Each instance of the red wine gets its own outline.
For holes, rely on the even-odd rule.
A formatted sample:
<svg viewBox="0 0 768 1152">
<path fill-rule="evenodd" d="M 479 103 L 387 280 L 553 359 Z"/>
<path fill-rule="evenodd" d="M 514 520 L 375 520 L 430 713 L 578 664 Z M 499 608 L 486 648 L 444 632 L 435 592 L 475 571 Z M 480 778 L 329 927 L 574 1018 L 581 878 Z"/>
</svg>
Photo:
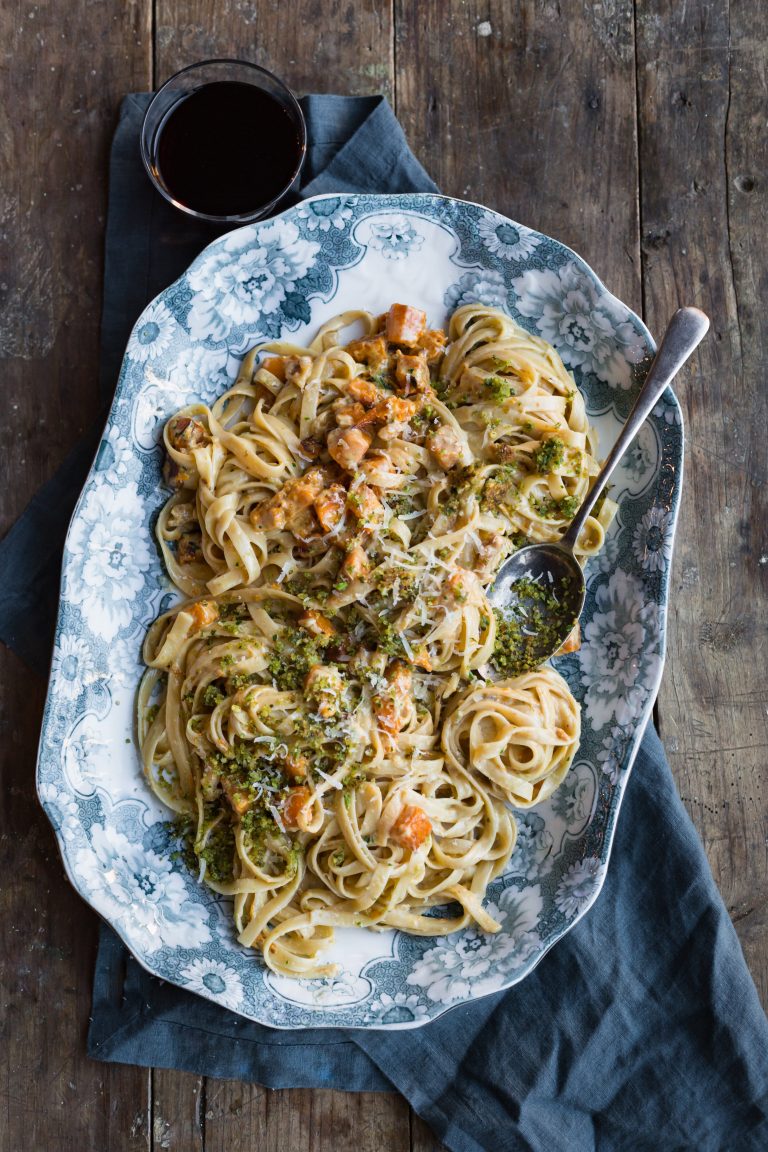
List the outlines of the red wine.
<svg viewBox="0 0 768 1152">
<path fill-rule="evenodd" d="M 174 199 L 194 211 L 217 216 L 249 214 L 272 202 L 286 189 L 299 164 L 302 144 L 297 126 L 288 110 L 275 98 L 255 86 L 236 81 L 215 81 L 203 85 L 174 104 L 159 127 L 156 145 L 157 164 L 161 178 Z"/>
</svg>

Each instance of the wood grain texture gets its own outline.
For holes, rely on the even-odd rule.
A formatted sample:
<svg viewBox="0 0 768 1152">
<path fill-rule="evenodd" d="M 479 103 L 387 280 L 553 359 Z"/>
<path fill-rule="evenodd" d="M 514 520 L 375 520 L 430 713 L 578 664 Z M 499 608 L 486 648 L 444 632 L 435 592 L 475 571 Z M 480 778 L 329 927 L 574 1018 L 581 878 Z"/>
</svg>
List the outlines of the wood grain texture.
<svg viewBox="0 0 768 1152">
<path fill-rule="evenodd" d="M 84 4 L 74 4 L 64 23 L 58 6 L 14 0 L 0 6 L 0 37 L 6 61 L 0 115 L 0 359 L 3 379 L 3 401 L 10 417 L 0 422 L 0 458 L 15 484 L 1 486 L 0 532 L 4 533 L 42 482 L 48 478 L 90 420 L 95 407 L 108 149 L 120 99 L 126 91 L 147 85 L 151 52 L 150 1 L 138 0 L 126 5 L 102 4 L 92 13 Z"/>
<path fill-rule="evenodd" d="M 764 770 L 768 737 L 766 688 L 768 401 L 760 355 L 768 340 L 763 300 L 767 289 L 768 161 L 765 127 L 768 16 L 757 0 L 693 0 L 682 6 L 660 0 L 360 0 L 132 0 L 50 7 L 13 0 L 0 10 L 0 32 L 8 61 L 0 104 L 0 358 L 3 376 L 0 460 L 15 484 L 0 485 L 0 532 L 5 530 L 75 441 L 95 406 L 108 145 L 120 98 L 203 56 L 239 55 L 274 69 L 298 91 L 385 92 L 393 101 L 414 150 L 445 192 L 486 203 L 571 245 L 658 331 L 678 302 L 699 303 L 712 317 L 714 330 L 679 388 L 687 420 L 687 472 L 673 575 L 668 661 L 659 704 L 662 732 L 681 791 L 702 837 L 766 1004 L 768 1000 L 768 875 Z M 2 756 L 0 804 L 0 866 L 15 882 L 0 889 L 0 1152 L 31 1148 L 38 1152 L 254 1152 L 439 1152 L 440 1143 L 398 1095 L 269 1090 L 178 1073 L 95 1064 L 84 1056 L 97 923 L 66 881 L 53 835 L 37 803 L 32 782 L 44 687 L 10 654 L 0 650 Z"/>
<path fill-rule="evenodd" d="M 15 477 L 0 486 L 0 533 L 5 531 L 90 423 L 96 405 L 102 256 L 109 144 L 121 95 L 148 82 L 151 51 L 150 3 L 71 5 L 64 14 L 60 6 L 13 1 L 0 7 L 0 35 L 5 59 L 0 106 L 0 352 L 3 416 L 0 422 L 0 458 L 4 477 Z M 42 683 L 6 650 L 0 653 L 0 781 L 0 866 L 11 881 L 0 889 L 0 1044 L 4 1069 L 0 1092 L 0 1150 L 38 1149 L 42 1152 L 80 1152 L 88 1148 L 134 1152 L 150 1149 L 148 1071 L 96 1064 L 85 1056 L 97 922 L 67 881 L 53 834 L 35 796 L 34 769 L 44 692 Z"/>
<path fill-rule="evenodd" d="M 205 1126 L 205 1152 L 249 1152 L 257 1147 L 260 1152 L 331 1152 L 353 1152 L 410 1152 L 409 1107 L 402 1097 L 389 1093 L 345 1093 L 336 1091 L 295 1089 L 273 1091 L 256 1086 L 227 1081 L 207 1080 Z"/>
<path fill-rule="evenodd" d="M 484 203 L 573 247 L 591 264 L 616 294 L 633 307 L 640 303 L 633 11 L 631 0 L 616 0 L 610 4 L 495 0 L 423 0 L 418 5 L 396 0 L 397 112 L 411 144 L 444 193 Z"/>
<path fill-rule="evenodd" d="M 0 1152 L 30 1148 L 44 1152 L 78 1152 L 91 1147 L 110 1152 L 141 1152 L 149 1149 L 148 1070 L 98 1064 L 85 1057 L 85 1037 L 89 1018 L 97 920 L 66 880 L 53 831 L 38 804 L 34 788 L 34 759 L 43 701 L 43 686 L 8 651 L 0 652 L 0 730 L 3 734 L 0 805 L 0 869 L 14 880 L 0 888 L 0 1047 L 4 1072 L 0 1094 Z"/>
<path fill-rule="evenodd" d="M 152 1072 L 152 1152 L 205 1152 L 205 1079 L 193 1074 L 157 1069 Z"/>
<path fill-rule="evenodd" d="M 679 303 L 698 303 L 712 319 L 713 330 L 676 389 L 684 407 L 687 435 L 686 479 L 674 560 L 667 664 L 659 701 L 662 734 L 681 793 L 703 839 L 715 877 L 733 917 L 764 1003 L 768 1005 L 768 812 L 765 767 L 768 750 L 768 612 L 765 605 L 768 580 L 768 402 L 763 359 L 768 333 L 765 315 L 768 145 L 765 131 L 768 61 L 768 14 L 763 4 L 710 4 L 704 1 L 681 6 L 666 1 L 638 7 L 638 84 L 641 120 L 641 206 L 646 315 L 658 329 Z"/>
<path fill-rule="evenodd" d="M 393 86 L 392 53 L 393 36 L 390 5 L 386 0 L 291 0 L 254 0 L 156 0 L 156 73 L 159 82 L 182 67 L 202 58 L 228 56 L 246 59 L 276 72 L 299 94 L 312 91 L 351 94 L 384 93 L 391 96 Z"/>
<path fill-rule="evenodd" d="M 148 1073 L 144 1069 L 111 1067 L 89 1061 L 85 1055 L 85 1032 L 90 1012 L 96 919 L 64 878 L 58 846 L 35 794 L 35 754 L 44 688 L 7 652 L 0 653 L 0 744 L 2 751 L 0 806 L 0 868 L 13 882 L 0 887 L 0 1050 L 4 1069 L 0 1094 L 0 1152 L 30 1149 L 82 1152 L 85 1147 L 132 1152 L 149 1149 L 146 1126 Z"/>
</svg>

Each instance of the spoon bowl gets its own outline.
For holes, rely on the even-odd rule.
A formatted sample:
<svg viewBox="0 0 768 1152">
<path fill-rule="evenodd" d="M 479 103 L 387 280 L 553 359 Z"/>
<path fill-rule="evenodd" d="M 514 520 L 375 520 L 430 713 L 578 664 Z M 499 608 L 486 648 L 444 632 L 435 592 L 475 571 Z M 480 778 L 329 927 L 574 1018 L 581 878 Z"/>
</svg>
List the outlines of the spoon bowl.
<svg viewBox="0 0 768 1152">
<path fill-rule="evenodd" d="M 578 620 L 584 604 L 586 589 L 583 572 L 578 561 L 571 550 L 560 542 L 550 542 L 523 547 L 505 562 L 498 574 L 489 597 L 491 604 L 501 611 L 506 653 L 511 664 L 510 671 L 524 672 L 538 667 L 554 654 L 565 642 Z"/>
<path fill-rule="evenodd" d="M 627 421 L 596 479 L 563 537 L 558 541 L 527 545 L 508 558 L 500 568 L 488 596 L 490 604 L 499 611 L 501 663 L 495 658 L 495 662 L 505 674 L 514 675 L 538 667 L 558 651 L 578 620 L 585 600 L 586 586 L 583 570 L 574 552 L 582 529 L 619 461 L 667 387 L 707 332 L 710 320 L 699 309 L 688 307 L 676 310 L 669 324 Z"/>
</svg>

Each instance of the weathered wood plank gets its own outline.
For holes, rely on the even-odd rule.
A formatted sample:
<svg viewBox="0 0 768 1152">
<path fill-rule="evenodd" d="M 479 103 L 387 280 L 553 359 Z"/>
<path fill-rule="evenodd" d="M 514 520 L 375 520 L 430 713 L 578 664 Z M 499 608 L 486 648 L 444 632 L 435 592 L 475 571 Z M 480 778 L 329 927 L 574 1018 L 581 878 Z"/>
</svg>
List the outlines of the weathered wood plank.
<svg viewBox="0 0 768 1152">
<path fill-rule="evenodd" d="M 765 440 L 768 429 L 758 358 L 767 334 L 764 315 L 766 207 L 765 156 L 766 16 L 755 3 L 732 4 L 730 14 L 702 2 L 682 9 L 657 0 L 638 11 L 644 267 L 648 319 L 659 327 L 679 300 L 698 301 L 714 317 L 716 334 L 701 350 L 701 375 L 687 374 L 688 474 L 676 562 L 668 666 L 660 700 L 661 725 L 681 789 L 700 830 L 761 988 L 768 1001 L 768 947 L 765 800 L 759 773 L 768 743 L 764 693 L 765 614 L 754 595 L 765 591 Z M 392 95 L 415 150 L 446 191 L 490 204 L 575 246 L 627 303 L 640 304 L 632 4 L 442 1 L 396 2 L 396 44 L 389 4 L 304 0 L 295 4 L 157 0 L 157 79 L 203 55 L 240 54 L 274 69 L 299 91 L 384 91 Z M 147 1122 L 148 1073 L 92 1064 L 83 1056 L 95 933 L 92 919 L 65 881 L 51 834 L 34 801 L 30 783 L 42 698 L 40 688 L 6 652 L 0 656 L 5 730 L 0 864 L 17 882 L 1 895 L 0 1035 L 7 1063 L 0 1147 L 71 1148 L 339 1149 L 437 1149 L 429 1130 L 396 1096 L 297 1091 L 277 1093 L 246 1085 L 198 1079 L 178 1073 L 154 1073 L 154 1131 Z M 65 41 L 56 18 L 37 5 L 16 3 L 0 13 L 0 32 L 16 63 L 6 107 L 22 110 L 0 124 L 4 177 L 2 267 L 0 345 L 9 418 L 0 427 L 0 452 L 19 482 L 0 490 L 0 531 L 7 526 L 72 443 L 92 410 L 96 389 L 101 247 L 107 146 L 113 113 L 122 91 L 149 85 L 149 4 L 71 9 Z"/>
<path fill-rule="evenodd" d="M 71 6 L 63 24 L 59 7 L 15 0 L 0 9 L 0 35 L 6 59 L 0 115 L 0 219 L 0 358 L 2 362 L 4 418 L 0 423 L 0 459 L 13 482 L 0 485 L 0 531 L 5 531 L 90 423 L 96 408 L 101 277 L 108 149 L 120 98 L 129 89 L 146 86 L 150 72 L 150 3 Z M 0 891 L 0 1042 L 3 1072 L 0 1108 L 0 1150 L 12 1150 L 149 1149 L 147 1071 L 91 1063 L 85 1055 L 97 922 L 67 882 L 50 827 L 34 796 L 34 767 L 43 699 L 43 685 L 7 651 L 0 652 L 0 728 L 3 732 L 0 811 L 0 867 L 11 880 Z"/>
<path fill-rule="evenodd" d="M 205 1131 L 205 1152 L 250 1152 L 255 1147 L 261 1152 L 341 1152 L 348 1149 L 360 1152 L 410 1152 L 409 1110 L 407 1103 L 398 1095 L 386 1093 L 347 1093 L 324 1090 L 311 1091 L 302 1089 L 274 1091 L 234 1082 L 208 1080 L 206 1090 Z"/>
<path fill-rule="evenodd" d="M 249 1152 L 253 1148 L 266 1151 L 268 1139 L 276 1139 L 275 1127 L 270 1128 L 268 1113 L 268 1100 L 274 1096 L 288 1096 L 289 1093 L 271 1093 L 261 1086 L 208 1078 L 205 1083 L 205 1107 L 204 1114 L 205 1136 L 205 1152 L 209 1152 L 213 1149 L 223 1149 L 227 1152 Z M 287 1142 L 289 1134 L 294 1135 L 295 1122 L 291 1118 L 285 1126 L 283 1136 Z M 285 1142 L 285 1149 L 302 1146 Z"/>
<path fill-rule="evenodd" d="M 392 34 L 390 4 L 364 0 L 353 4 L 342 0 L 294 0 L 289 4 L 276 0 L 260 0 L 244 5 L 236 0 L 156 0 L 156 69 L 159 82 L 178 69 L 203 58 L 227 56 L 250 60 L 279 74 L 296 92 L 331 92 L 349 94 L 392 93 L 391 56 Z"/>
<path fill-rule="evenodd" d="M 606 4 L 492 0 L 488 3 L 426 0 L 416 5 L 396 0 L 397 111 L 413 148 L 444 192 L 491 206 L 574 247 L 596 270 L 612 290 L 634 308 L 640 301 L 632 0 Z"/>
<path fill-rule="evenodd" d="M 152 1152 L 205 1152 L 205 1083 L 204 1078 L 187 1073 L 157 1069 L 152 1072 Z"/>
<path fill-rule="evenodd" d="M 659 702 L 662 731 L 681 793 L 704 840 L 713 872 L 733 916 L 764 1002 L 768 1005 L 768 862 L 765 847 L 768 829 L 765 776 L 768 723 L 765 686 L 766 668 L 768 552 L 764 530 L 768 519 L 768 402 L 762 358 L 768 335 L 764 299 L 768 284 L 765 239 L 768 223 L 768 147 L 764 127 L 768 64 L 768 13 L 753 3 L 677 5 L 656 0 L 638 11 L 638 73 L 640 97 L 643 261 L 647 317 L 659 328 L 678 303 L 698 303 L 711 317 L 714 331 L 700 348 L 697 367 L 685 373 L 677 390 L 685 410 L 688 452 L 686 481 L 674 562 L 669 655 Z"/>
<path fill-rule="evenodd" d="M 18 0 L 0 9 L 0 34 L 8 66 L 4 72 L 4 97 L 0 111 L 0 164 L 3 174 L 0 194 L 0 360 L 3 372 L 3 400 L 9 415 L 0 425 L 0 458 L 15 483 L 3 485 L 0 494 L 0 532 L 5 532 L 40 484 L 47 479 L 92 418 L 96 400 L 103 241 L 108 152 L 117 109 L 124 92 L 148 85 L 151 45 L 149 0 L 137 0 L 129 5 L 101 5 L 92 13 L 85 5 L 75 6 L 63 26 L 60 12 L 51 6 Z"/>
<path fill-rule="evenodd" d="M 4 1070 L 0 1106 L 0 1151 L 12 1152 L 25 1147 L 47 1152 L 81 1152 L 86 1148 L 140 1152 L 149 1149 L 147 1070 L 104 1065 L 86 1059 L 85 1036 L 89 1016 L 97 921 L 67 882 L 53 833 L 34 794 L 34 757 L 43 699 L 43 686 L 6 650 L 0 654 L 0 729 L 3 733 L 2 794 L 0 801 L 0 867 L 13 881 L 2 886 L 0 904 L 0 1059 Z"/>
</svg>

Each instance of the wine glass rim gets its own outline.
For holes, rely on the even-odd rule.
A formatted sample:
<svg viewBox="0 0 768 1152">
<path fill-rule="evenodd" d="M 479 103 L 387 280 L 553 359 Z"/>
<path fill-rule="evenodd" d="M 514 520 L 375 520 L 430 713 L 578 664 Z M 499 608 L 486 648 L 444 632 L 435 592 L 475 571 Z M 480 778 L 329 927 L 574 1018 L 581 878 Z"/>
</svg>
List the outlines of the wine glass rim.
<svg viewBox="0 0 768 1152">
<path fill-rule="evenodd" d="M 306 122 L 300 105 L 294 93 L 282 79 L 268 69 L 253 62 L 233 57 L 216 57 L 195 62 L 175 72 L 155 91 L 143 117 L 140 135 L 140 152 L 145 169 L 154 187 L 173 206 L 194 218 L 220 224 L 244 224 L 260 219 L 274 207 L 292 187 L 302 168 L 307 150 L 307 137 Z M 248 212 L 222 215 L 202 212 L 194 209 L 174 198 L 158 177 L 160 172 L 153 163 L 152 150 L 148 136 L 148 124 L 151 114 L 165 91 L 182 76 L 188 73 L 202 70 L 212 65 L 238 65 L 239 66 L 268 77 L 285 96 L 299 133 L 299 145 L 297 162 L 288 181 L 272 199 Z"/>
</svg>

